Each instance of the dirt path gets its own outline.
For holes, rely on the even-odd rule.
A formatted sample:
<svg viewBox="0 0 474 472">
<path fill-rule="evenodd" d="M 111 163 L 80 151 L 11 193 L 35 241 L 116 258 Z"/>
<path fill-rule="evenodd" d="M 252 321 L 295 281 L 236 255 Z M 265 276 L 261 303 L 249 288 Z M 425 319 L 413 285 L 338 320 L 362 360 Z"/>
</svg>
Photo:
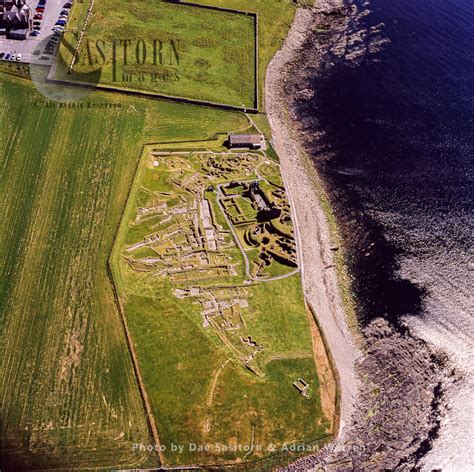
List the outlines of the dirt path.
<svg viewBox="0 0 474 472">
<path fill-rule="evenodd" d="M 217 384 L 218 379 L 225 367 L 230 361 L 230 359 L 227 359 L 216 371 L 212 380 L 210 389 L 206 402 L 207 405 L 210 406 L 212 405 L 215 391 Z"/>
<path fill-rule="evenodd" d="M 210 389 L 206 401 L 206 406 L 211 407 L 213 402 L 215 391 L 219 377 L 228 363 L 231 361 L 228 359 L 222 363 L 216 370 L 212 379 Z M 203 424 L 203 429 L 204 433 L 209 433 L 211 426 L 211 415 L 209 414 Z"/>
</svg>

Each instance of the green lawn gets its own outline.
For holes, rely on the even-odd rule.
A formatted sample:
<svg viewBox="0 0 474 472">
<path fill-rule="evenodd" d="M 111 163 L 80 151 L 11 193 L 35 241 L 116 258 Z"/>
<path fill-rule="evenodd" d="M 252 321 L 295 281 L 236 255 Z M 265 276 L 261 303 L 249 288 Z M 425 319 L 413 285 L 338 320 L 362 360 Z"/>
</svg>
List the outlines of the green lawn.
<svg viewBox="0 0 474 472">
<path fill-rule="evenodd" d="M 156 464 L 156 457 L 131 450 L 134 442 L 150 443 L 144 410 L 133 373 L 123 331 L 106 268 L 107 259 L 135 171 L 143 142 L 189 138 L 202 139 L 217 132 L 242 127 L 246 119 L 241 115 L 164 102 L 149 101 L 96 93 L 85 103 L 122 103 L 121 109 L 32 109 L 31 101 L 41 98 L 27 81 L 2 75 L 2 136 L 0 166 L 0 282 L 1 347 L 2 443 L 4 460 L 35 470 L 46 467 L 127 467 Z"/>
</svg>

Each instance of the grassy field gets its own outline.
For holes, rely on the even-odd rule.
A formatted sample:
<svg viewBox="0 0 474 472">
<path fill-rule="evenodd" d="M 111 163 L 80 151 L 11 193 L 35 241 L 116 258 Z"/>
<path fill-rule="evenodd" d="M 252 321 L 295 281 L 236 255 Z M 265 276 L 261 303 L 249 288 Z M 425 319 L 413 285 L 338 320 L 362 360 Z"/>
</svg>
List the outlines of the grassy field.
<svg viewBox="0 0 474 472">
<path fill-rule="evenodd" d="M 170 180 L 171 174 L 163 162 L 155 168 L 150 163 L 152 147 L 145 150 L 114 249 L 112 260 L 113 273 L 142 369 L 143 377 L 157 423 L 161 443 L 167 448 L 163 455 L 167 465 L 203 464 L 250 461 L 266 456 L 286 443 L 304 443 L 330 435 L 330 422 L 324 416 L 319 395 L 319 383 L 313 356 L 311 337 L 298 273 L 280 280 L 251 285 L 246 289 L 248 306 L 244 311 L 245 334 L 239 330 L 233 335 L 204 327 L 199 303 L 189 298 L 177 299 L 173 292 L 177 287 L 184 288 L 188 285 L 210 287 L 217 283 L 229 287 L 244 282 L 243 260 L 239 251 L 231 251 L 232 259 L 237 266 L 234 276 L 220 276 L 217 281 L 210 276 L 200 284 L 191 280 L 185 284 L 173 282 L 173 276 L 160 276 L 143 266 L 137 270 L 131 267 L 129 248 L 138 243 L 150 232 L 159 234 L 175 228 L 151 215 L 137 221 L 138 208 L 155 208 L 159 194 L 169 202 L 168 206 L 184 200 L 185 194 L 180 197 Z M 238 352 L 241 344 L 238 337 L 250 335 L 262 347 L 255 362 L 249 364 L 259 375 L 246 369 Z M 308 400 L 296 390 L 292 383 L 300 376 L 310 383 L 311 396 Z M 189 156 L 177 167 L 192 176 L 199 168 L 194 157 Z M 148 259 L 158 255 L 148 248 L 140 248 L 137 257 Z M 192 444 L 209 444 L 210 450 L 192 450 Z M 173 449 L 172 444 L 184 446 L 182 450 Z M 227 228 L 225 220 L 218 218 L 223 227 Z M 185 144 L 174 144 L 181 149 Z M 179 266 L 179 257 L 173 267 Z"/>
<path fill-rule="evenodd" d="M 5 469 L 19 470 L 20 466 L 33 469 L 67 467 L 127 467 L 156 464 L 156 457 L 131 450 L 134 442 L 151 442 L 143 406 L 138 390 L 106 267 L 106 263 L 135 170 L 142 143 L 148 141 L 207 138 L 219 131 L 247 126 L 244 116 L 165 102 L 152 102 L 96 93 L 85 104 L 119 103 L 122 108 L 102 109 L 58 109 L 41 107 L 44 101 L 27 81 L 2 75 L 2 119 L 3 127 L 0 160 L 0 292 L 1 338 L 2 451 Z"/>
<path fill-rule="evenodd" d="M 79 52 L 78 69 L 84 61 L 87 67 L 92 62 L 92 68 L 97 67 L 96 62 L 102 66 L 101 84 L 149 91 L 169 95 L 250 107 L 254 106 L 255 88 L 255 24 L 252 16 L 237 14 L 151 0 L 139 0 L 125 3 L 114 0 L 102 0 L 95 3 Z M 116 41 L 116 61 L 113 60 L 113 41 Z M 104 60 L 100 54 L 99 49 L 104 52 Z M 127 51 L 125 55 L 125 40 Z"/>
<path fill-rule="evenodd" d="M 89 62 L 89 50 L 93 62 L 102 60 L 96 46 L 98 38 L 104 41 L 100 46 L 109 64 L 104 65 L 102 83 L 121 87 L 133 88 L 195 99 L 213 101 L 239 106 L 253 106 L 255 93 L 254 23 L 252 17 L 200 9 L 195 7 L 165 3 L 160 1 L 141 0 L 130 3 L 121 3 L 116 0 L 103 0 L 95 3 L 80 53 L 81 58 Z M 264 109 L 263 89 L 265 73 L 269 62 L 284 40 L 292 21 L 297 5 L 311 5 L 313 0 L 302 0 L 295 2 L 276 0 L 194 0 L 199 4 L 246 11 L 258 14 L 258 44 L 259 108 Z M 128 49 L 129 63 L 123 67 L 123 47 L 117 45 L 117 73 L 113 82 L 111 65 L 112 49 L 111 43 L 114 38 L 118 40 L 131 39 Z M 153 54 L 152 39 L 162 40 L 165 63 L 161 66 L 151 65 Z M 147 50 L 147 61 L 142 66 L 136 63 L 135 51 L 137 39 L 145 39 Z M 180 64 L 177 65 L 169 45 L 170 39 L 179 40 Z M 87 38 L 91 47 L 87 50 Z"/>
<path fill-rule="evenodd" d="M 259 79 L 259 106 L 260 110 L 264 104 L 264 97 L 263 90 L 265 73 L 270 60 L 280 47 L 286 36 L 291 25 L 294 14 L 298 5 L 304 6 L 312 4 L 314 0 L 300 0 L 296 2 L 281 0 L 195 0 L 195 3 L 199 3 L 205 5 L 213 5 L 228 8 L 233 8 L 256 13 L 259 15 Z"/>
</svg>

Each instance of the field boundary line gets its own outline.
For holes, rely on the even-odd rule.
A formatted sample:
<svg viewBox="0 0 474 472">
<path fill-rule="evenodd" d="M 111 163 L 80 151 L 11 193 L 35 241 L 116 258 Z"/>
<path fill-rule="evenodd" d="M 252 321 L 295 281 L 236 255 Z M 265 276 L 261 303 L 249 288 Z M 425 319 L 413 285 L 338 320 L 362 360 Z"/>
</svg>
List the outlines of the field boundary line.
<svg viewBox="0 0 474 472">
<path fill-rule="evenodd" d="M 160 464 L 164 464 L 164 458 L 160 446 L 161 444 L 155 422 L 142 377 L 137 355 L 136 355 L 122 304 L 118 295 L 111 270 L 109 262 L 107 262 L 107 271 L 112 284 L 115 300 L 122 322 L 127 340 L 127 344 L 131 357 L 133 369 L 137 380 L 137 382 L 144 406 L 148 424 L 154 441 L 156 446 Z"/>
<path fill-rule="evenodd" d="M 110 281 L 116 304 L 124 330 L 127 345 L 130 355 L 133 369 L 144 408 L 147 421 L 151 435 L 157 447 L 157 452 L 160 466 L 164 466 L 164 457 L 160 447 L 161 443 L 155 421 L 142 376 L 137 354 L 136 353 L 123 306 L 118 292 L 113 273 L 111 261 L 113 257 L 114 250 L 126 210 L 129 203 L 131 194 L 140 170 L 140 166 L 146 155 L 145 148 L 153 144 L 146 143 L 141 146 L 140 154 L 135 167 L 132 181 L 129 187 L 124 206 L 120 216 L 120 220 L 114 235 L 114 237 L 106 264 L 107 268 L 107 273 Z"/>
<path fill-rule="evenodd" d="M 142 97 L 153 99 L 170 101 L 193 105 L 208 107 L 229 111 L 235 111 L 247 113 L 257 114 L 259 113 L 258 108 L 233 105 L 203 100 L 156 93 L 151 91 L 144 91 L 136 89 L 129 89 L 115 86 L 97 84 L 94 88 L 94 90 L 102 91 L 112 93 L 117 93 Z M 47 78 L 48 83 L 71 86 L 84 87 L 91 87 L 90 84 L 59 79 Z"/>
<path fill-rule="evenodd" d="M 196 105 L 211 107 L 225 110 L 256 114 L 259 112 L 258 107 L 252 106 L 244 106 L 232 105 L 223 103 L 190 98 L 164 94 L 152 92 L 153 91 L 143 91 L 136 89 L 130 89 L 105 85 L 97 85 L 94 89 L 126 94 L 143 96 L 148 98 L 166 100 Z M 71 83 L 66 82 L 66 84 L 71 85 Z"/>
<path fill-rule="evenodd" d="M 213 10 L 218 11 L 232 13 L 249 16 L 255 16 L 256 13 L 243 10 L 235 9 L 226 7 L 222 7 L 214 5 L 203 4 L 189 1 L 185 0 L 164 0 L 168 3 L 178 5 L 195 7 L 203 9 Z"/>
<path fill-rule="evenodd" d="M 86 14 L 86 17 L 84 21 L 83 27 L 82 27 L 78 41 L 74 50 L 74 53 L 68 68 L 68 73 L 70 72 L 76 61 L 76 54 L 78 51 L 80 46 L 90 17 L 94 3 L 95 0 L 91 0 L 91 3 Z"/>
</svg>

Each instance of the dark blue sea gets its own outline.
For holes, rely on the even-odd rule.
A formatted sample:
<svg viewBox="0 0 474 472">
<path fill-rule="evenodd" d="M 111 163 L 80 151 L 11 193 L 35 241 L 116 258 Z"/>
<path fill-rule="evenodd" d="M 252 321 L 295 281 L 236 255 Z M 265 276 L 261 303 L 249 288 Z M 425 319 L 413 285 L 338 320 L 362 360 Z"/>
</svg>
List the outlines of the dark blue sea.
<svg viewBox="0 0 474 472">
<path fill-rule="evenodd" d="M 320 137 L 314 143 L 314 162 L 326 181 L 341 224 L 349 254 L 349 265 L 360 307 L 360 319 L 365 323 L 377 316 L 384 316 L 396 323 L 405 322 L 419 336 L 448 354 L 453 362 L 463 373 L 465 382 L 453 396 L 453 409 L 447 424 L 442 426 L 439 440 L 426 463 L 430 467 L 442 467 L 446 470 L 474 470 L 472 442 L 466 444 L 470 429 L 468 419 L 474 417 L 472 390 L 474 324 L 473 319 L 473 249 L 474 63 L 474 0 L 372 0 L 363 4 L 356 2 L 358 12 L 369 11 L 352 24 L 353 33 L 362 32 L 362 41 L 354 43 L 367 51 L 356 60 L 333 56 L 326 57 L 327 66 L 311 80 L 315 94 L 304 112 L 313 114 Z M 379 40 L 383 47 L 369 47 Z"/>
</svg>

